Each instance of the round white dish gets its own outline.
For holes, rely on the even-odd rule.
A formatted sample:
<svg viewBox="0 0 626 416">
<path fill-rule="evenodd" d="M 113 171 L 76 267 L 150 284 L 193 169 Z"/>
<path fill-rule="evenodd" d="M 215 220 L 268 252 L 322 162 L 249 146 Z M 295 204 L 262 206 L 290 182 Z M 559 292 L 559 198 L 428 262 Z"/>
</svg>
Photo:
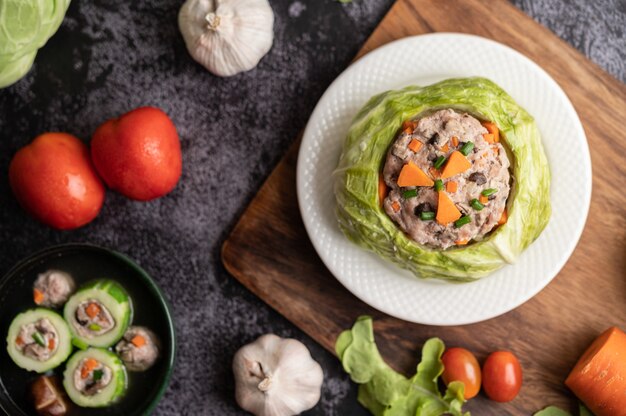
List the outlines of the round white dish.
<svg viewBox="0 0 626 416">
<path fill-rule="evenodd" d="M 356 296 L 368 304 L 390 315 L 412 322 L 433 325 L 457 325 L 473 323 L 498 316 L 517 307 L 541 291 L 558 273 L 574 250 L 585 224 L 591 197 L 591 161 L 584 131 L 572 104 L 557 83 L 539 66 L 515 50 L 491 40 L 471 35 L 448 33 L 439 33 L 404 38 L 381 47 L 363 57 L 349 67 L 331 84 L 318 103 L 306 127 L 299 153 L 297 169 L 297 192 L 300 209 L 306 229 L 319 256 L 337 279 Z M 542 136 L 552 175 L 551 190 L 552 215 L 549 224 L 540 236 L 520 257 L 517 262 L 475 282 L 458 284 L 431 279 L 421 279 L 350 242 L 339 229 L 335 214 L 332 173 L 336 166 L 352 119 L 371 96 L 390 89 L 397 89 L 409 85 L 429 85 L 445 78 L 483 76 L 497 83 L 534 117 Z"/>
</svg>

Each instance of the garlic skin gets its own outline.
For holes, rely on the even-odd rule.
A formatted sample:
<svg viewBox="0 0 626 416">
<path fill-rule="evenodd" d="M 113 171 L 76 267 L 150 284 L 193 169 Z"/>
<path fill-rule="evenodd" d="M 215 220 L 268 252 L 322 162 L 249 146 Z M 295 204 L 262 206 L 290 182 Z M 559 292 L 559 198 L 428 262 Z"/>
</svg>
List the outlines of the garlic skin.
<svg viewBox="0 0 626 416">
<path fill-rule="evenodd" d="M 230 76 L 254 68 L 260 60 L 271 48 L 273 41 L 273 32 L 274 14 L 267 0 L 187 0 L 181 8 L 178 17 L 178 24 L 189 52 L 196 61 L 218 76 Z"/>
<path fill-rule="evenodd" d="M 252 343 L 241 348 L 236 354 L 233 361 L 233 368 L 236 384 L 236 400 L 239 406 L 257 416 L 289 416 L 296 415 L 313 407 L 320 399 L 323 374 L 321 366 L 312 358 L 308 349 L 299 341 L 292 339 L 284 339 L 272 334 L 265 334 Z"/>
</svg>

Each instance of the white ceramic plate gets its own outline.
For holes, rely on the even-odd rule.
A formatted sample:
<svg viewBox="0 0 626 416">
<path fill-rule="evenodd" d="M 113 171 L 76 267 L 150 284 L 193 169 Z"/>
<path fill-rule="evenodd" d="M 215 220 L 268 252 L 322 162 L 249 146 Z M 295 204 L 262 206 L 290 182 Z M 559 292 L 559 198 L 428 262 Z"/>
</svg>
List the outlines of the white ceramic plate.
<svg viewBox="0 0 626 416">
<path fill-rule="evenodd" d="M 297 176 L 298 200 L 306 229 L 320 257 L 337 279 L 356 296 L 373 307 L 401 319 L 430 325 L 456 325 L 472 323 L 495 317 L 513 309 L 529 299 L 547 285 L 563 266 L 573 251 L 582 232 L 587 215 L 591 196 L 591 165 L 588 146 L 581 123 L 569 99 L 553 79 L 536 64 L 511 48 L 484 38 L 461 34 L 441 33 L 411 37 L 396 41 L 371 52 L 346 69 L 331 85 L 319 101 L 307 125 L 298 157 Z M 447 78 L 481 76 L 491 79 L 503 88 L 536 119 L 548 158 L 552 175 L 551 192 L 552 216 L 548 225 L 541 235 L 521 256 L 516 263 L 476 282 L 456 284 L 435 280 L 422 280 L 350 242 L 339 229 L 335 215 L 332 173 L 336 166 L 352 119 L 369 98 L 377 93 L 410 85 L 428 85 Z"/>
</svg>

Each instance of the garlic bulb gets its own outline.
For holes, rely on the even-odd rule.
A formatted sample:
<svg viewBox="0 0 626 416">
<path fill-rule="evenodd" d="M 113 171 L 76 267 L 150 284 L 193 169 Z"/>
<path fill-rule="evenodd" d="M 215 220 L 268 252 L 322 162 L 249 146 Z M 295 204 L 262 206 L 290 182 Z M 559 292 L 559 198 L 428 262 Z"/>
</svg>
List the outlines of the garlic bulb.
<svg viewBox="0 0 626 416">
<path fill-rule="evenodd" d="M 230 76 L 254 68 L 271 47 L 273 42 L 273 29 L 274 17 L 273 12 L 267 0 L 187 0 L 180 9 L 178 20 L 179 27 L 189 52 L 194 59 L 213 73 L 220 76 Z"/>
<path fill-rule="evenodd" d="M 256 341 L 241 348 L 234 357 L 233 368 L 236 384 L 236 401 L 244 409 L 258 416 L 289 416 L 296 415 L 311 408 L 319 401 L 323 379 L 323 372 L 320 366 L 311 356 L 307 348 L 299 341 L 292 339 L 284 339 L 272 334 L 267 334 L 260 337 Z"/>
</svg>

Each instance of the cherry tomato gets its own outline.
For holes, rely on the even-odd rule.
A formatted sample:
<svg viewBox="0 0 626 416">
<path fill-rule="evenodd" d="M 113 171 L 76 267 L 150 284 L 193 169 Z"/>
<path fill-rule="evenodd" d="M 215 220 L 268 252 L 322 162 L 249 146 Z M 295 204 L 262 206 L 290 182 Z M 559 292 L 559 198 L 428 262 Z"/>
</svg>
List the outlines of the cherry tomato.
<svg viewBox="0 0 626 416">
<path fill-rule="evenodd" d="M 474 355 L 469 351 L 463 348 L 456 347 L 447 349 L 442 356 L 442 361 L 444 365 L 444 371 L 442 375 L 443 380 L 446 385 L 454 381 L 462 381 L 465 387 L 464 394 L 465 399 L 469 399 L 475 397 L 480 390 L 481 384 L 481 372 L 479 364 Z"/>
<path fill-rule="evenodd" d="M 140 107 L 123 115 L 119 118 L 107 121 L 98 128 L 93 135 L 91 143 L 91 153 L 96 169 L 109 187 L 132 199 L 146 201 L 160 197 L 170 192 L 176 185 L 182 173 L 182 158 L 179 138 L 173 122 L 162 110 L 152 107 Z"/>
<path fill-rule="evenodd" d="M 517 358 L 511 352 L 505 351 L 498 351 L 490 354 L 487 358 L 483 366 L 482 374 L 484 391 L 490 399 L 500 402 L 507 402 L 513 400 L 518 394 L 522 385 L 522 368 Z"/>
<path fill-rule="evenodd" d="M 36 138 L 32 143 L 19 150 L 12 159 L 9 169 L 9 179 L 12 190 L 21 206 L 39 221 L 58 229 L 72 229 L 80 227 L 93 220 L 98 214 L 103 204 L 105 193 L 105 189 L 92 164 L 87 147 L 77 137 L 64 133 L 44 133 Z"/>
</svg>

